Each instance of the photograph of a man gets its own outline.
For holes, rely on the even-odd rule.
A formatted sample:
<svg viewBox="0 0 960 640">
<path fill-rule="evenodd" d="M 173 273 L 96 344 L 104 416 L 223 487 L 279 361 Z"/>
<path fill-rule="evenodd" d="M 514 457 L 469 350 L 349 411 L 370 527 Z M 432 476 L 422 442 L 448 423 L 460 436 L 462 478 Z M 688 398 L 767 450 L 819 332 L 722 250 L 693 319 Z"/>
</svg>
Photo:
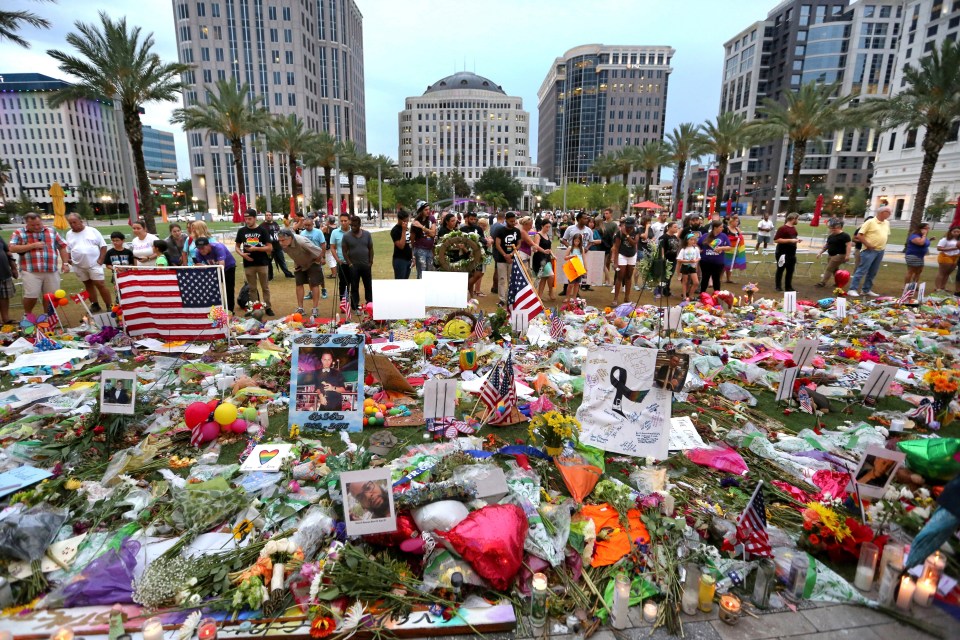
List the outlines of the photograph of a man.
<svg viewBox="0 0 960 640">
<path fill-rule="evenodd" d="M 362 482 L 354 482 L 347 485 L 348 492 L 353 505 L 350 511 L 351 516 L 360 516 L 354 519 L 364 520 L 384 518 L 390 516 L 390 503 L 387 483 L 385 481 L 367 480 Z"/>
<path fill-rule="evenodd" d="M 345 362 L 355 367 L 355 361 L 345 350 L 334 348 L 305 348 L 301 350 L 298 364 L 297 391 L 297 410 L 310 411 L 355 411 L 354 402 L 353 387 L 348 385 L 343 368 Z"/>
<path fill-rule="evenodd" d="M 106 392 L 104 397 L 107 402 L 113 404 L 129 404 L 131 400 L 130 393 L 124 380 L 119 379 L 115 379 L 111 387 Z"/>
<path fill-rule="evenodd" d="M 689 355 L 662 351 L 657 354 L 654 387 L 676 392 L 681 391 L 685 383 L 689 361 Z"/>
<path fill-rule="evenodd" d="M 340 479 L 347 535 L 364 535 L 372 533 L 384 533 L 396 530 L 396 515 L 394 509 L 390 468 L 375 468 L 341 473 Z"/>
<path fill-rule="evenodd" d="M 109 370 L 101 373 L 100 386 L 100 395 L 101 413 L 110 414 L 134 415 L 135 411 L 136 392 L 135 387 L 136 373 L 132 371 Z"/>
</svg>

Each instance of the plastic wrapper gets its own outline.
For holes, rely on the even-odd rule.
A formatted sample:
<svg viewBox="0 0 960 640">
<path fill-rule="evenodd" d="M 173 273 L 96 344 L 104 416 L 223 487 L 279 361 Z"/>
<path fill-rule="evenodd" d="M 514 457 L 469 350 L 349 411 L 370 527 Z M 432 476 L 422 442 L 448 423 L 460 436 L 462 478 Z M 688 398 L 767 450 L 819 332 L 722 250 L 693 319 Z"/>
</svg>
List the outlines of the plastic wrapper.
<svg viewBox="0 0 960 640">
<path fill-rule="evenodd" d="M 738 475 L 743 475 L 749 470 L 744 460 L 734 449 L 728 448 L 714 448 L 710 449 L 698 448 L 686 450 L 685 454 L 689 459 L 697 464 Z"/>
<path fill-rule="evenodd" d="M 756 406 L 757 400 L 753 395 L 739 386 L 731 382 L 723 382 L 718 387 L 718 391 L 726 398 L 735 402 L 745 402 L 751 407 Z"/>
<path fill-rule="evenodd" d="M 29 562 L 41 559 L 67 517 L 67 512 L 49 510 L 38 506 L 24 510 L 12 507 L 0 520 L 0 558 Z"/>
<path fill-rule="evenodd" d="M 451 577 L 456 573 L 460 573 L 463 581 L 462 585 L 472 585 L 485 589 L 490 587 L 463 558 L 449 550 L 440 546 L 435 549 L 424 561 L 423 580 L 423 589 L 428 592 L 439 588 L 452 589 Z"/>
<path fill-rule="evenodd" d="M 469 511 L 463 503 L 455 500 L 441 500 L 413 510 L 412 515 L 414 521 L 420 531 L 432 532 L 436 530 L 450 530 L 468 517 Z"/>
<path fill-rule="evenodd" d="M 335 529 L 335 521 L 327 509 L 319 506 L 311 506 L 304 514 L 293 537 L 294 542 L 302 549 L 306 558 L 312 558 Z"/>
<path fill-rule="evenodd" d="M 858 604 L 874 606 L 877 604 L 866 598 L 845 579 L 831 569 L 806 553 L 809 564 L 803 595 L 804 600 Z M 773 549 L 778 580 L 785 582 L 790 570 L 790 564 L 794 556 L 805 553 L 792 547 L 779 547 Z"/>
<path fill-rule="evenodd" d="M 474 569 L 483 578 L 496 590 L 507 590 L 521 567 L 523 555 L 523 546 L 528 527 L 527 519 L 522 509 L 515 505 L 490 505 L 472 513 L 465 520 L 442 536 Z"/>
<path fill-rule="evenodd" d="M 906 454 L 906 464 L 909 469 L 927 478 L 942 480 L 948 480 L 956 476 L 960 470 L 960 464 L 955 457 L 960 451 L 960 438 L 936 438 L 932 439 L 900 441 L 897 445 L 900 451 Z"/>
<path fill-rule="evenodd" d="M 91 562 L 76 578 L 48 595 L 44 602 L 48 608 L 61 608 L 132 603 L 132 594 L 134 574 L 137 564 L 137 554 L 140 549 L 140 543 L 128 539 L 123 542 L 119 549 L 111 549 Z"/>
</svg>

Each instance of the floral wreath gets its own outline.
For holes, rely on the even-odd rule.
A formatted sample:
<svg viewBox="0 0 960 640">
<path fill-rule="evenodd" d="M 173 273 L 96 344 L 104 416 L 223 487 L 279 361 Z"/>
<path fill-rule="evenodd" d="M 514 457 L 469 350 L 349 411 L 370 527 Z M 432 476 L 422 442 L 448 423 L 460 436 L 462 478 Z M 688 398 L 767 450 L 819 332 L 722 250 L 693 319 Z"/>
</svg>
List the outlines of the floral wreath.
<svg viewBox="0 0 960 640">
<path fill-rule="evenodd" d="M 435 260 L 442 271 L 453 272 L 470 272 L 478 269 L 483 265 L 485 256 L 479 237 L 476 233 L 465 233 L 461 231 L 453 231 L 443 237 L 435 247 Z M 467 257 L 451 262 L 450 257 L 451 252 L 457 255 L 468 254 Z"/>
</svg>

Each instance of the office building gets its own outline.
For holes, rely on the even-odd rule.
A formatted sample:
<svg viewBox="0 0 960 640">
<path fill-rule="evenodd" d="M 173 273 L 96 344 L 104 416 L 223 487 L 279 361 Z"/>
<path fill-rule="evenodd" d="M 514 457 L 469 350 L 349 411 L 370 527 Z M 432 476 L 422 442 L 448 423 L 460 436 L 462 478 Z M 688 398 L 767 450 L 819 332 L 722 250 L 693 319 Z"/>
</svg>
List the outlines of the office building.
<svg viewBox="0 0 960 640">
<path fill-rule="evenodd" d="M 143 133 L 143 153 L 146 168 L 151 185 L 155 188 L 168 187 L 173 187 L 177 181 L 178 175 L 178 170 L 174 137 L 172 133 L 155 129 L 146 125 L 142 127 Z"/>
<path fill-rule="evenodd" d="M 782 100 L 785 93 L 798 90 L 803 83 L 814 82 L 838 85 L 838 95 L 859 94 L 861 100 L 890 96 L 903 14 L 903 0 L 859 0 L 853 3 L 833 0 L 789 0 L 778 5 L 763 20 L 755 22 L 725 43 L 720 112 L 737 112 L 752 120 L 765 99 Z M 869 187 L 878 134 L 877 130 L 869 129 L 837 131 L 818 144 L 810 144 L 801 171 L 802 181 L 798 198 L 803 199 L 811 190 L 828 194 Z M 716 189 L 719 202 L 732 198 L 748 201 L 753 213 L 782 211 L 788 201 L 792 166 L 792 147 L 788 142 L 775 140 L 739 152 L 731 158 L 725 184 Z"/>
<path fill-rule="evenodd" d="M 871 209 L 887 204 L 892 207 L 894 219 L 910 219 L 924 153 L 922 147 L 925 130 L 909 130 L 902 127 L 881 133 L 879 141 L 877 158 L 874 169 L 870 202 Z M 903 37 L 897 54 L 893 79 L 893 96 L 907 86 L 903 72 L 908 66 L 918 67 L 922 57 L 935 48 L 939 49 L 944 39 L 957 41 L 960 30 L 960 1 L 911 0 L 904 3 Z M 927 200 L 945 187 L 952 202 L 960 195 L 960 143 L 957 138 L 960 122 L 954 121 L 947 143 L 941 151 L 933 174 Z"/>
<path fill-rule="evenodd" d="M 122 126 L 122 117 L 109 100 L 81 100 L 66 102 L 55 108 L 50 106 L 49 99 L 54 91 L 71 86 L 66 82 L 37 73 L 7 73 L 0 76 L 0 157 L 10 165 L 9 180 L 3 187 L 4 200 L 17 200 L 24 194 L 46 211 L 51 211 L 50 187 L 55 180 L 64 188 L 68 205 L 78 202 L 81 182 L 89 184 L 94 193 L 110 194 L 114 202 L 126 202 L 120 162 L 118 131 L 117 127 Z"/>
<path fill-rule="evenodd" d="M 173 0 L 179 60 L 195 67 L 184 74 L 184 105 L 201 103 L 218 80 L 229 79 L 250 85 L 252 94 L 273 114 L 298 116 L 309 130 L 326 131 L 340 141 L 353 140 L 361 151 L 366 151 L 366 136 L 362 16 L 354 0 L 271 0 Z M 207 201 L 213 211 L 237 189 L 232 152 L 223 136 L 202 131 L 187 132 L 194 195 Z M 244 142 L 243 161 L 248 203 L 257 196 L 288 191 L 287 159 L 264 153 L 251 135 Z M 303 186 L 305 197 L 309 199 L 321 173 L 312 169 L 304 171 Z"/>
<path fill-rule="evenodd" d="M 676 50 L 666 46 L 610 46 L 593 44 L 575 47 L 554 61 L 539 90 L 538 164 L 545 178 L 560 184 L 564 181 L 585 183 L 599 178 L 590 174 L 590 169 L 597 157 L 630 146 L 638 146 L 663 138 L 671 60 Z M 630 175 L 630 184 L 643 185 L 643 171 Z"/>
</svg>

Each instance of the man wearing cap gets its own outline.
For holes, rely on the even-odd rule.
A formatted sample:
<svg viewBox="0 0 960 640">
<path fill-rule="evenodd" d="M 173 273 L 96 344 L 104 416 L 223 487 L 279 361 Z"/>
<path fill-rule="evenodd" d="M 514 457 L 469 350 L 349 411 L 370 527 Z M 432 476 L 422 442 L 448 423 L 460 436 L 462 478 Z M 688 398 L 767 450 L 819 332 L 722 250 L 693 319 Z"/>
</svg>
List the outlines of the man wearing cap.
<svg viewBox="0 0 960 640">
<path fill-rule="evenodd" d="M 248 208 L 245 215 L 245 226 L 238 230 L 235 241 L 237 251 L 243 258 L 244 271 L 245 279 L 250 291 L 251 300 L 262 300 L 266 307 L 265 311 L 266 315 L 271 316 L 275 315 L 271 307 L 268 273 L 268 266 L 271 260 L 272 246 L 270 239 L 270 234 L 259 225 L 256 209 Z"/>
<path fill-rule="evenodd" d="M 264 217 L 263 228 L 269 233 L 272 247 L 271 258 L 268 271 L 269 280 L 273 280 L 273 265 L 274 261 L 287 278 L 294 277 L 287 266 L 284 258 L 284 254 L 278 242 L 278 233 L 280 230 L 280 225 L 275 221 L 272 212 L 265 212 Z"/>
<path fill-rule="evenodd" d="M 509 288 L 509 280 L 512 268 L 513 254 L 520 240 L 520 230 L 518 226 L 516 213 L 511 211 L 506 214 L 505 225 L 498 228 L 494 237 L 494 257 L 496 265 L 496 274 L 498 286 L 498 293 L 501 305 L 506 305 Z"/>
<path fill-rule="evenodd" d="M 295 266 L 294 273 L 296 285 L 296 295 L 298 304 L 297 313 L 303 313 L 304 293 L 304 286 L 309 284 L 312 294 L 313 309 L 311 315 L 314 319 L 318 317 L 319 291 L 323 278 L 324 251 L 302 235 L 297 235 L 289 229 L 281 229 L 278 235 L 279 244 L 284 252 L 291 258 Z"/>
<path fill-rule="evenodd" d="M 413 241 L 413 250 L 414 258 L 417 268 L 417 275 L 418 279 L 422 278 L 424 271 L 434 271 L 434 254 L 435 238 L 437 231 L 437 222 L 428 203 L 422 200 L 417 202 L 416 217 L 410 224 L 411 237 Z"/>
<path fill-rule="evenodd" d="M 235 281 L 236 261 L 227 247 L 220 243 L 212 242 L 208 237 L 200 237 L 195 240 L 196 254 L 195 264 L 205 265 L 221 265 L 224 269 L 227 308 L 232 314 L 235 306 Z"/>
<path fill-rule="evenodd" d="M 57 267 L 58 254 L 60 259 L 60 270 L 65 274 L 69 269 L 69 259 L 66 242 L 52 229 L 44 225 L 39 214 L 31 212 L 24 215 L 24 227 L 13 232 L 9 245 L 10 251 L 20 255 L 19 262 L 23 284 L 23 303 L 25 315 L 31 314 L 36 301 L 45 293 L 53 293 L 60 288 L 60 277 Z"/>
</svg>

